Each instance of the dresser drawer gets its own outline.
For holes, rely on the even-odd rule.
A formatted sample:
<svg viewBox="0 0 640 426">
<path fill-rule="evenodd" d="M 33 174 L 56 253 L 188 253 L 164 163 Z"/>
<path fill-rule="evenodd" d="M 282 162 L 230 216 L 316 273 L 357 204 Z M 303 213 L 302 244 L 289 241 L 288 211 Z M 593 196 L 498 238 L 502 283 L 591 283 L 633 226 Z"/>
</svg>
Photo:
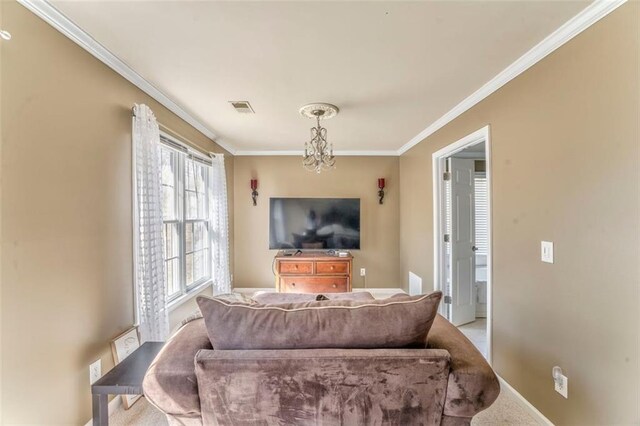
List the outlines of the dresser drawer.
<svg viewBox="0 0 640 426">
<path fill-rule="evenodd" d="M 279 264 L 279 274 L 313 274 L 313 262 L 308 262 L 286 261 L 280 261 Z"/>
<path fill-rule="evenodd" d="M 316 274 L 349 274 L 349 261 L 338 261 L 334 262 L 316 262 Z"/>
<path fill-rule="evenodd" d="M 308 277 L 282 277 L 280 280 L 280 292 L 299 293 L 320 293 L 343 292 L 349 292 L 349 278 L 344 276 L 336 277 Z"/>
</svg>

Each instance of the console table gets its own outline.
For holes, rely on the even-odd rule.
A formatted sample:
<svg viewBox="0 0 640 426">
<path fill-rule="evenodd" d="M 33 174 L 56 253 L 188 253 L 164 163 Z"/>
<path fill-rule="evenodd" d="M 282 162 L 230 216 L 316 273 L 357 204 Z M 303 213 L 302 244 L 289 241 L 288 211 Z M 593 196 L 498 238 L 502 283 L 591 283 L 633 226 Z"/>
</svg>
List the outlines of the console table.
<svg viewBox="0 0 640 426">
<path fill-rule="evenodd" d="M 137 349 L 98 380 L 91 385 L 93 410 L 93 426 L 108 426 L 108 395 L 143 395 L 142 382 L 148 368 L 162 348 L 164 344 L 163 342 L 145 342 Z"/>
<path fill-rule="evenodd" d="M 283 252 L 279 252 L 275 258 L 275 270 L 276 288 L 278 292 L 308 293 L 350 292 L 352 288 L 352 266 L 353 258 L 350 254 L 345 257 L 330 255 L 325 252 L 302 252 L 295 255 L 287 255 Z"/>
</svg>

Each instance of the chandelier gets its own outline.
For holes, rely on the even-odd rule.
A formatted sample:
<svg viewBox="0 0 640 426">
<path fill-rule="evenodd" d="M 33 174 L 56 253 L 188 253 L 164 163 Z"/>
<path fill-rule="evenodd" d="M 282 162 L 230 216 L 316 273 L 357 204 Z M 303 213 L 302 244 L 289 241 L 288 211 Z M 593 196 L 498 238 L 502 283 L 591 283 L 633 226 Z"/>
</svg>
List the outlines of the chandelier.
<svg viewBox="0 0 640 426">
<path fill-rule="evenodd" d="M 339 111 L 338 107 L 325 103 L 312 103 L 304 106 L 299 110 L 300 114 L 308 118 L 316 118 L 316 127 L 311 127 L 311 139 L 305 143 L 305 150 L 302 163 L 305 169 L 318 173 L 335 167 L 335 158 L 333 154 L 333 144 L 327 143 L 327 129 L 320 126 L 320 120 L 333 118 Z"/>
</svg>

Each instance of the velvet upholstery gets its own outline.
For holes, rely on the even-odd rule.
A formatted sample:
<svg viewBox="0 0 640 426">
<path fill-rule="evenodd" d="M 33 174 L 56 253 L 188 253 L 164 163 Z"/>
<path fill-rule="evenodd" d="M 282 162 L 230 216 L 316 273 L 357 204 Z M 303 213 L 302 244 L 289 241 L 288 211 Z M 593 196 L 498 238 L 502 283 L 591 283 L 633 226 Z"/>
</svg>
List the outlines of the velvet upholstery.
<svg viewBox="0 0 640 426">
<path fill-rule="evenodd" d="M 451 356 L 451 369 L 444 412 L 446 416 L 461 417 L 471 417 L 492 404 L 498 396 L 500 389 L 497 377 L 483 356 L 464 335 L 451 323 L 438 314 L 428 337 L 428 348 L 447 350 Z"/>
<path fill-rule="evenodd" d="M 166 414 L 170 425 L 194 426 L 203 424 L 200 397 L 211 398 L 207 394 L 221 391 L 218 387 L 211 388 L 211 378 L 203 379 L 204 385 L 196 374 L 194 362 L 198 351 L 204 349 L 198 356 L 208 359 L 215 353 L 220 351 L 210 351 L 212 347 L 202 318 L 194 319 L 182 326 L 168 342 L 151 366 L 143 383 L 144 392 L 150 402 Z M 427 357 L 432 353 L 441 354 L 444 349 L 449 355 L 449 372 L 446 384 L 446 394 L 439 424 L 443 426 L 468 426 L 474 415 L 491 405 L 498 395 L 500 387 L 496 377 L 488 363 L 472 344 L 458 329 L 438 314 L 434 320 L 427 339 L 427 349 L 422 349 Z M 368 364 L 376 371 L 381 371 L 376 357 L 369 357 Z M 273 351 L 258 350 L 260 351 L 224 351 L 228 354 L 237 354 L 247 352 L 254 355 Z M 415 349 L 382 349 L 396 353 L 402 353 Z M 335 363 L 335 353 L 346 354 L 345 350 L 331 349 Z M 303 353 L 319 353 L 323 350 L 302 350 Z M 204 425 L 216 425 L 217 421 L 213 422 L 206 421 Z M 302 352 L 300 351 L 275 351 L 281 354 L 285 352 Z M 360 352 L 379 351 L 376 349 L 368 349 Z M 202 368 L 207 367 L 209 361 L 204 361 Z M 408 296 L 397 296 L 399 300 Z M 201 405 L 213 403 L 209 401 Z"/>
<path fill-rule="evenodd" d="M 449 354 L 443 350 L 406 349 L 307 349 L 303 350 L 243 350 L 219 351 L 201 350 L 196 357 L 196 370 L 199 386 L 203 424 L 226 425 L 438 425 L 441 421 L 449 371 Z"/>
<path fill-rule="evenodd" d="M 321 348 L 380 348 L 423 347 L 437 311 L 442 292 L 435 292 L 430 294 L 389 300 L 369 300 L 365 301 L 333 300 L 271 305 L 232 303 L 215 298 L 199 296 L 197 301 L 203 315 L 209 336 L 215 349 L 298 349 Z"/>
<path fill-rule="evenodd" d="M 200 403 L 198 395 L 198 388 L 194 365 L 194 360 L 197 352 L 202 349 L 212 349 L 211 343 L 207 335 L 203 318 L 198 318 L 185 324 L 169 339 L 149 368 L 143 381 L 143 388 L 145 396 L 149 402 L 167 414 L 184 418 L 200 418 Z"/>
</svg>

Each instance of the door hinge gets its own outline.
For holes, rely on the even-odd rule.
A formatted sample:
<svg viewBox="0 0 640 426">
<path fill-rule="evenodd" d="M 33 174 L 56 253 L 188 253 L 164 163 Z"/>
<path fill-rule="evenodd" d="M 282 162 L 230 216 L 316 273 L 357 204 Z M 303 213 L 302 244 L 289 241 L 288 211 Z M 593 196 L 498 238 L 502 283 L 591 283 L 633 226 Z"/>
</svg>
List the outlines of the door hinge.
<svg viewBox="0 0 640 426">
<path fill-rule="evenodd" d="M 443 173 L 443 180 L 445 181 L 449 181 L 451 178 L 451 172 L 447 172 L 449 171 Z"/>
<path fill-rule="evenodd" d="M 450 234 L 444 234 L 444 242 L 449 243 L 450 241 Z"/>
<path fill-rule="evenodd" d="M 447 304 L 452 304 L 452 297 L 448 295 L 445 295 L 444 298 L 444 303 Z"/>
</svg>

